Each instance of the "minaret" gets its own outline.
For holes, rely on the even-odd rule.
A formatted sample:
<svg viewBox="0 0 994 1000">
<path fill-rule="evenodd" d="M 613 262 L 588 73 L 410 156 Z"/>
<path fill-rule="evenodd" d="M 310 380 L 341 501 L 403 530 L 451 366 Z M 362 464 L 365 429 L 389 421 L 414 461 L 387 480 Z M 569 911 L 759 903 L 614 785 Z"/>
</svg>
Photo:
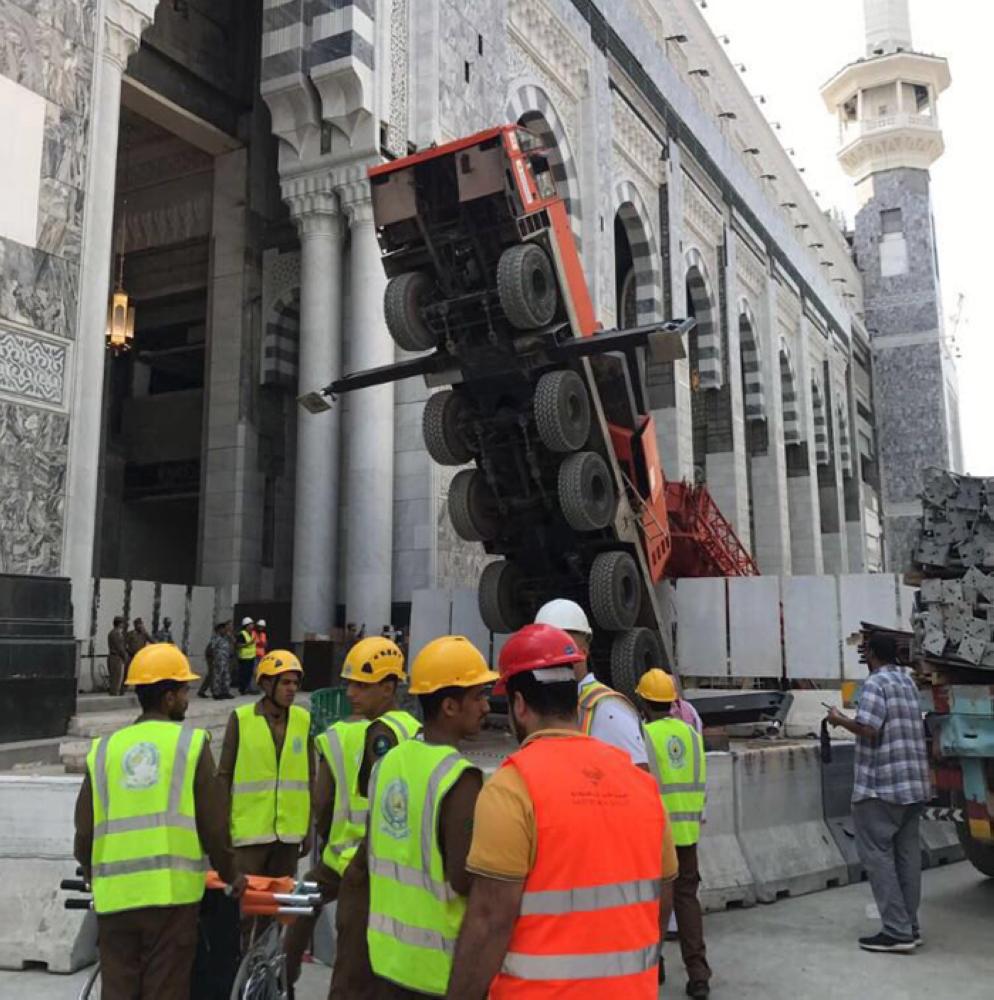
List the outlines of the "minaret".
<svg viewBox="0 0 994 1000">
<path fill-rule="evenodd" d="M 931 465 L 958 470 L 962 467 L 957 378 L 945 338 L 930 185 L 929 168 L 945 150 L 936 107 L 939 96 L 951 83 L 946 59 L 913 51 L 908 0 L 865 0 L 866 56 L 844 67 L 821 90 L 827 108 L 839 118 L 839 162 L 856 184 L 859 205 L 855 220 L 854 254 L 864 282 L 864 315 L 873 350 L 873 390 L 887 568 L 898 573 L 909 566 L 912 538 L 917 528 L 922 470 Z"/>
</svg>

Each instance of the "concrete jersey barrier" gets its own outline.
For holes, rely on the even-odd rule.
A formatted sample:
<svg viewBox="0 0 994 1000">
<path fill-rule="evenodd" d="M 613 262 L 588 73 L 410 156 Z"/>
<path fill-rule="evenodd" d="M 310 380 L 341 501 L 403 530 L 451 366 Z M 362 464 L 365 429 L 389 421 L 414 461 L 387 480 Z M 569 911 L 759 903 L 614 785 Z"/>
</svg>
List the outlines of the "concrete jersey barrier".
<svg viewBox="0 0 994 1000">
<path fill-rule="evenodd" d="M 753 906 L 757 899 L 754 881 L 736 835 L 735 820 L 735 795 L 732 753 L 707 753 L 707 783 L 706 820 L 702 826 L 698 854 L 701 878 L 700 901 L 705 912 L 724 910 L 729 906 Z"/>
<path fill-rule="evenodd" d="M 1 775 L 0 780 L 0 876 L 5 892 L 5 905 L 0 908 L 0 968 L 20 969 L 29 963 L 43 963 L 50 972 L 69 973 L 96 961 L 96 918 L 92 912 L 64 910 L 63 903 L 67 895 L 59 890 L 60 880 L 75 877 L 76 863 L 73 857 L 74 806 L 82 779 L 78 777 L 57 776 L 35 777 Z"/>
<path fill-rule="evenodd" d="M 849 882 L 857 882 L 866 878 L 866 871 L 857 853 L 851 803 L 853 788 L 853 772 L 855 747 L 852 742 L 832 742 L 832 762 L 822 764 L 822 791 L 823 811 L 826 823 L 847 865 Z"/>
<path fill-rule="evenodd" d="M 817 748 L 812 746 L 785 746 L 733 752 L 736 823 L 740 846 L 755 881 L 757 898 L 762 902 L 771 902 L 781 897 L 811 892 L 848 883 L 848 867 L 824 820 L 821 789 L 820 761 Z"/>
</svg>

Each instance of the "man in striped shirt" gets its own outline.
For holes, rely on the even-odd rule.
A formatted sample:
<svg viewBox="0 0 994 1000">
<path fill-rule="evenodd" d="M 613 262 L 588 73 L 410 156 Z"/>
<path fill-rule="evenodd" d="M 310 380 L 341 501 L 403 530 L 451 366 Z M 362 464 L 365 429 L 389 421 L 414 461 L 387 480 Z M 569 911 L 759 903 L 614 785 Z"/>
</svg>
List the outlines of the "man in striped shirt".
<svg viewBox="0 0 994 1000">
<path fill-rule="evenodd" d="M 896 664 L 896 644 L 892 636 L 876 633 L 867 636 L 863 651 L 871 675 L 862 687 L 857 715 L 854 721 L 832 707 L 828 717 L 830 724 L 844 728 L 856 735 L 853 801 L 852 807 L 857 849 L 867 872 L 883 925 L 881 933 L 859 939 L 861 949 L 877 952 L 909 952 L 921 945 L 918 916 L 921 888 L 920 817 L 931 792 L 924 727 L 917 688 L 909 672 Z"/>
</svg>

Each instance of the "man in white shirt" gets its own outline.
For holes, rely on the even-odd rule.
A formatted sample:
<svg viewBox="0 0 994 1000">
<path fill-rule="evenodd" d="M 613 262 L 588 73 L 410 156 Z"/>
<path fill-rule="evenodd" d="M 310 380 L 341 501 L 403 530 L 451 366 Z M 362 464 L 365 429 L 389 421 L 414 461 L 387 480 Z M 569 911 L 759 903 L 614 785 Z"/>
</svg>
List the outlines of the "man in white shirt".
<svg viewBox="0 0 994 1000">
<path fill-rule="evenodd" d="M 584 660 L 572 665 L 579 687 L 579 719 L 581 731 L 626 752 L 636 766 L 648 771 L 648 759 L 641 724 L 637 710 L 625 696 L 598 681 Z M 585 612 L 576 602 L 565 599 L 556 599 L 545 603 L 538 613 L 534 622 L 553 626 L 567 632 L 585 655 L 589 653 L 592 631 Z"/>
</svg>

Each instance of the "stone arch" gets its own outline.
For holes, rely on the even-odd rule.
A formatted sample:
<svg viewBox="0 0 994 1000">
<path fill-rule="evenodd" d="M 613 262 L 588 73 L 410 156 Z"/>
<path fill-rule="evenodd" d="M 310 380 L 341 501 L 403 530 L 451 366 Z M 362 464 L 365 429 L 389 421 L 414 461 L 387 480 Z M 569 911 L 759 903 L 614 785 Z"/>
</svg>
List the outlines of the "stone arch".
<svg viewBox="0 0 994 1000">
<path fill-rule="evenodd" d="M 831 460 L 824 393 L 816 373 L 812 370 L 811 377 L 812 407 L 814 430 L 814 440 L 816 464 L 821 465 L 828 465 Z"/>
<path fill-rule="evenodd" d="M 656 240 L 644 201 L 636 185 L 629 181 L 621 181 L 615 189 L 615 216 L 622 226 L 630 248 L 632 261 L 631 280 L 631 291 L 619 293 L 619 300 L 624 304 L 627 292 L 633 300 L 633 317 L 626 315 L 627 310 L 619 309 L 618 324 L 624 326 L 650 323 L 662 319 L 662 279 Z"/>
<path fill-rule="evenodd" d="M 698 386 L 701 390 L 721 388 L 723 380 L 723 371 L 720 326 L 718 314 L 718 302 L 705 257 L 697 248 L 690 248 L 685 255 L 686 266 L 685 277 L 688 313 L 696 319 L 697 325 L 691 336 L 691 367 L 697 372 Z"/>
<path fill-rule="evenodd" d="M 546 148 L 551 172 L 569 215 L 578 252 L 582 252 L 582 211 L 580 197 L 580 188 L 575 161 L 565 127 L 546 91 L 536 84 L 528 83 L 513 85 L 506 107 L 506 114 L 509 121 L 517 123 L 533 130 L 541 137 Z"/>
<path fill-rule="evenodd" d="M 298 382 L 299 329 L 300 317 L 300 286 L 287 290 L 274 302 L 267 315 L 263 344 L 261 383 L 265 385 L 276 385 L 296 391 Z"/>
<path fill-rule="evenodd" d="M 739 300 L 737 309 L 743 377 L 743 397 L 744 415 L 747 422 L 758 420 L 765 421 L 767 416 L 759 340 L 759 328 L 749 301 L 744 297 Z"/>
<path fill-rule="evenodd" d="M 797 385 L 791 353 L 789 347 L 785 341 L 781 339 L 779 354 L 784 441 L 785 445 L 800 444 L 802 439 Z"/>
</svg>

